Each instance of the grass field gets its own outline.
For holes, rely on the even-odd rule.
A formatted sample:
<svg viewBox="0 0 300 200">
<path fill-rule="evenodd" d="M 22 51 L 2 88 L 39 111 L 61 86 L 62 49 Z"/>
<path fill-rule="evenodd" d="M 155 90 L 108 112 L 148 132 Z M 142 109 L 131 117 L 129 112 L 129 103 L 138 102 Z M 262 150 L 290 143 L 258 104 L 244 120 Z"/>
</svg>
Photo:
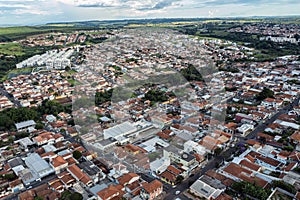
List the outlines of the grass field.
<svg viewBox="0 0 300 200">
<path fill-rule="evenodd" d="M 24 26 L 26 27 L 10 27 L 0 28 L 0 35 L 19 34 L 22 33 L 29 33 L 40 32 L 41 30 L 34 27 L 30 27 Z"/>
<path fill-rule="evenodd" d="M 10 43 L 0 44 L 0 54 L 11 55 L 20 56 L 25 55 L 24 47 L 23 49 L 22 47 L 19 43 L 15 43 L 11 42 Z"/>
<path fill-rule="evenodd" d="M 2 81 L 4 81 L 10 78 L 23 74 L 30 74 L 32 70 L 32 68 L 24 68 L 20 69 L 14 69 L 9 71 L 6 76 L 2 77 L 2 79 L 0 79 Z"/>
</svg>

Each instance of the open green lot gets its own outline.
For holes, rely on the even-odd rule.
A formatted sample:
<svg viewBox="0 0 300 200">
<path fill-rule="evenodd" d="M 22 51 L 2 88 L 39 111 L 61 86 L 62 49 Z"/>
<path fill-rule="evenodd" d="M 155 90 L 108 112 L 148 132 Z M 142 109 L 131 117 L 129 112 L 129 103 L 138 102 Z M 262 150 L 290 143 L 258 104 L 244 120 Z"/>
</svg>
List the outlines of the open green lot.
<svg viewBox="0 0 300 200">
<path fill-rule="evenodd" d="M 25 52 L 23 47 L 18 43 L 15 43 L 12 42 L 8 43 L 0 44 L 0 54 L 11 55 L 19 56 L 24 55 L 25 55 Z"/>
</svg>

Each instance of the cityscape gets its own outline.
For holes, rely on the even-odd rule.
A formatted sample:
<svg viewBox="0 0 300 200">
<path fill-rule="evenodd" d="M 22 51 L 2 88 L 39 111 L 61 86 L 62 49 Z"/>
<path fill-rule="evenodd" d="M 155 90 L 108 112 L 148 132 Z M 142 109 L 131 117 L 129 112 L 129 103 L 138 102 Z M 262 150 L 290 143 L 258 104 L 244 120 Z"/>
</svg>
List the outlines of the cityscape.
<svg viewBox="0 0 300 200">
<path fill-rule="evenodd" d="M 37 25 L 8 25 L 0 28 L 0 199 L 15 200 L 195 200 L 199 199 L 218 200 L 300 200 L 300 16 L 236 17 L 198 17 L 187 18 L 157 17 L 141 19 L 126 19 L 48 22 Z M 77 7 L 114 7 L 114 3 L 76 2 Z M 158 5 L 173 6 L 178 4 L 164 1 Z"/>
</svg>

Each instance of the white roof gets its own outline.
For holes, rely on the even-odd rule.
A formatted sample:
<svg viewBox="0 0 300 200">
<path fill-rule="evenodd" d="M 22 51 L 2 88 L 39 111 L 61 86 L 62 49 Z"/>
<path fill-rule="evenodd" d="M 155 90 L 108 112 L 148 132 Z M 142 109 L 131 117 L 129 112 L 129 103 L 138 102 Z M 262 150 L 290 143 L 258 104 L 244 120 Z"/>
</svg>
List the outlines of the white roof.
<svg viewBox="0 0 300 200">
<path fill-rule="evenodd" d="M 25 169 L 23 165 L 18 165 L 20 166 L 13 167 L 12 169 L 17 176 L 19 176 L 19 172 Z"/>
<path fill-rule="evenodd" d="M 298 130 L 300 129 L 300 125 L 299 125 L 295 123 L 283 121 L 278 120 L 279 124 L 283 126 L 292 128 Z"/>
<path fill-rule="evenodd" d="M 166 170 L 169 165 L 171 164 L 170 159 L 169 157 L 163 157 L 161 158 L 156 160 L 150 163 L 150 169 L 153 171 L 157 171 L 155 170 L 161 169 L 158 171 L 162 171 L 161 172 Z"/>
<path fill-rule="evenodd" d="M 111 137 L 113 137 L 114 138 L 118 136 L 123 135 L 129 134 L 137 130 L 137 128 L 133 126 L 133 124 L 129 122 L 125 122 L 123 123 L 110 128 L 104 130 L 104 138 L 107 139 Z"/>
<path fill-rule="evenodd" d="M 34 120 L 27 120 L 29 121 L 19 122 L 21 123 L 16 123 L 15 125 L 18 130 L 21 129 L 31 126 L 35 126 L 36 124 Z"/>
<path fill-rule="evenodd" d="M 50 152 L 54 152 L 58 149 L 52 145 L 45 145 L 43 146 L 42 146 L 46 153 Z"/>
<path fill-rule="evenodd" d="M 49 171 L 53 171 L 53 170 L 49 164 L 44 160 L 36 153 L 31 153 L 33 154 L 29 154 L 27 158 L 26 156 L 25 162 L 28 167 L 34 171 L 39 174 L 39 172 Z"/>
<path fill-rule="evenodd" d="M 208 199 L 213 196 L 213 197 L 217 198 L 216 197 L 220 195 L 221 191 L 221 190 L 216 189 L 207 184 L 200 180 L 198 180 L 189 188 L 195 191 L 197 191 L 197 193 L 202 195 L 204 197 Z"/>
<path fill-rule="evenodd" d="M 157 144 L 164 147 L 168 147 L 169 145 L 170 144 L 164 141 L 158 137 L 155 137 L 151 139 L 146 141 L 143 143 L 142 144 L 142 145 L 147 146 L 153 146 L 153 147 L 157 145 L 155 144 Z"/>
<path fill-rule="evenodd" d="M 14 142 L 17 143 L 18 143 L 25 147 L 30 146 L 28 145 L 33 145 L 34 143 L 29 137 L 25 137 L 25 138 L 20 139 Z"/>
</svg>

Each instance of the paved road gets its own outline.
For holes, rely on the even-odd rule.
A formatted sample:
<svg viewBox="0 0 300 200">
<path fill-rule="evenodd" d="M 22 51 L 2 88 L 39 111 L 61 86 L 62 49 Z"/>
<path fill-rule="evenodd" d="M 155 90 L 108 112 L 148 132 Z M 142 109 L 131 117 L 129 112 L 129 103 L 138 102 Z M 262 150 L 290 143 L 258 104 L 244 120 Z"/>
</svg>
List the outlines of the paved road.
<svg viewBox="0 0 300 200">
<path fill-rule="evenodd" d="M 236 152 L 236 148 L 235 147 L 231 147 L 221 153 L 220 155 L 213 158 L 207 163 L 207 165 L 193 176 L 185 180 L 175 188 L 171 188 L 167 190 L 168 195 L 163 199 L 169 200 L 173 200 L 177 198 L 184 200 L 190 199 L 188 198 L 182 194 L 182 192 L 189 188 L 191 183 L 193 183 L 210 169 L 213 169 L 227 159 Z M 239 138 L 237 142 L 237 143 L 244 142 L 249 139 L 253 139 L 256 138 L 257 133 L 264 131 L 264 130 L 267 126 L 275 121 L 281 114 L 285 114 L 289 112 L 294 106 L 298 105 L 298 103 L 300 99 L 300 97 L 298 97 L 289 105 L 281 109 L 274 115 L 269 119 L 263 123 L 257 126 L 255 130 L 254 130 L 244 138 Z M 181 191 L 180 195 L 175 195 L 175 192 L 179 190 L 180 191 Z"/>
<path fill-rule="evenodd" d="M 5 96 L 12 102 L 13 102 L 15 106 L 20 107 L 22 107 L 19 101 L 17 100 L 5 90 L 1 87 L 0 88 L 0 93 Z"/>
<path fill-rule="evenodd" d="M 278 112 L 265 122 L 257 126 L 256 129 L 249 134 L 247 135 L 245 139 L 254 139 L 256 137 L 257 133 L 264 131 L 267 127 L 268 125 L 273 123 L 279 116 L 283 114 L 287 114 L 294 106 L 297 106 L 300 99 L 300 97 L 298 97 L 290 104 L 279 110 Z"/>
</svg>

